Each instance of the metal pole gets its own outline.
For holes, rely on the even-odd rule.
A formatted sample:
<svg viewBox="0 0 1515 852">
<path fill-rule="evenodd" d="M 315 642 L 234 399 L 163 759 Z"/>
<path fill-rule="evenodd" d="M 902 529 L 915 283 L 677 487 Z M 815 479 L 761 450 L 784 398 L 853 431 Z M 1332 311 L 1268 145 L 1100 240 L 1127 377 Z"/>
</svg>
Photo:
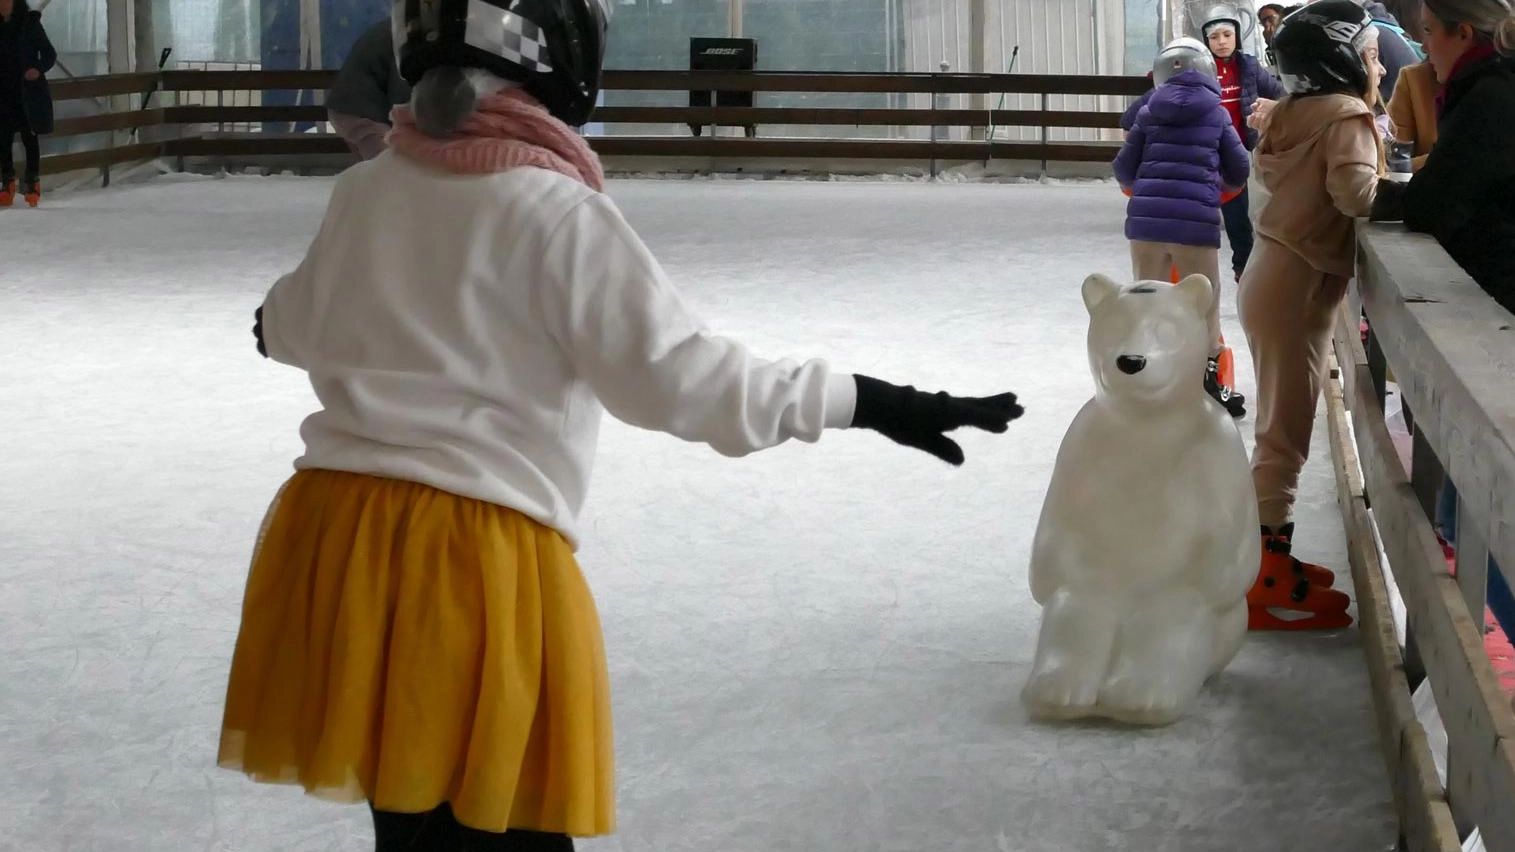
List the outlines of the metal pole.
<svg viewBox="0 0 1515 852">
<path fill-rule="evenodd" d="M 131 0 L 133 37 L 135 61 L 134 70 L 141 73 L 153 72 L 156 68 L 157 52 L 154 47 L 154 29 L 153 0 Z"/>
<path fill-rule="evenodd" d="M 1101 35 L 1099 23 L 1099 8 L 1100 0 L 1090 0 L 1091 25 L 1094 73 L 1098 75 L 1104 72 L 1100 67 L 1101 51 Z"/>
<path fill-rule="evenodd" d="M 933 86 L 931 108 L 933 115 L 933 122 L 931 130 L 932 154 L 930 161 L 930 174 L 934 179 L 938 174 L 938 160 L 936 156 L 937 143 L 941 142 L 946 128 L 937 123 L 937 117 L 935 113 L 942 108 L 942 99 L 946 96 L 937 86 Z M 939 63 L 940 74 L 947 74 L 951 66 L 949 62 L 944 60 Z"/>
<path fill-rule="evenodd" d="M 987 0 L 969 0 L 969 72 L 982 74 L 987 72 L 987 40 L 988 36 L 987 17 Z M 969 108 L 981 111 L 987 111 L 989 102 L 987 93 L 977 93 L 972 96 L 972 101 Z M 976 128 L 971 130 L 971 138 L 979 139 L 986 138 L 985 128 Z"/>
<path fill-rule="evenodd" d="M 1040 96 L 1041 110 L 1043 114 L 1041 120 L 1040 135 L 1041 157 L 1041 174 L 1045 179 L 1048 169 L 1048 156 L 1047 152 L 1048 138 L 1048 131 L 1046 114 L 1049 110 L 1049 93 L 1043 91 Z"/>
</svg>

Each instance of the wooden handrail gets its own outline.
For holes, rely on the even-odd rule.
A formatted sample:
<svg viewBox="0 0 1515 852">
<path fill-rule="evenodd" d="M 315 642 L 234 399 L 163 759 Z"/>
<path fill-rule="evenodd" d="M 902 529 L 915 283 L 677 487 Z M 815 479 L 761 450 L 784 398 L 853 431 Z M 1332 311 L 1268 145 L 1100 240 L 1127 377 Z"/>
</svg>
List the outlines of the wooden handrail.
<svg viewBox="0 0 1515 852">
<path fill-rule="evenodd" d="M 1050 109 L 1050 95 L 1131 96 L 1151 87 L 1144 77 L 1056 76 L 1051 75 L 657 71 L 606 71 L 603 82 L 606 91 L 744 91 L 774 93 L 869 93 L 926 94 L 928 103 L 915 108 L 834 108 L 803 106 L 709 107 L 619 105 L 603 107 L 593 118 L 598 124 L 776 127 L 915 127 L 980 129 L 989 126 L 1111 130 L 1118 127 L 1118 112 Z M 323 90 L 335 82 L 335 70 L 187 71 L 81 78 L 57 83 L 53 89 L 60 100 L 91 99 L 164 91 L 162 101 L 145 110 L 118 111 L 59 120 L 56 135 L 69 136 L 153 127 L 208 127 L 218 125 L 319 124 L 328 120 L 324 106 L 308 104 L 214 105 L 172 105 L 176 92 L 275 91 Z M 648 157 L 892 160 L 969 160 L 1004 159 L 1079 162 L 1107 161 L 1115 152 L 1109 143 L 988 142 L 983 140 L 783 138 L 750 139 L 628 136 L 595 137 L 591 143 L 604 154 Z M 190 131 L 190 137 L 170 139 L 160 151 L 171 156 L 237 157 L 267 155 L 343 154 L 347 149 L 339 139 L 321 134 L 301 138 L 255 133 L 238 138 Z M 1042 94 L 1042 109 L 969 109 L 959 96 L 948 107 L 944 96 L 997 93 Z M 53 172 L 89 160 L 89 152 L 47 158 L 46 168 Z M 112 153 L 100 163 L 119 162 Z M 139 108 L 142 102 L 133 97 L 128 105 Z M 142 152 L 140 145 L 120 150 Z"/>
<path fill-rule="evenodd" d="M 1500 306 L 1427 235 L 1409 234 L 1396 224 L 1364 227 L 1361 244 L 1361 296 L 1375 333 L 1430 448 L 1445 465 L 1480 527 L 1488 527 L 1488 547 L 1496 560 L 1515 570 L 1515 415 L 1515 316 Z"/>
<path fill-rule="evenodd" d="M 1017 110 L 804 108 L 774 107 L 766 108 L 718 107 L 609 107 L 597 108 L 593 120 L 597 123 L 685 124 L 734 126 L 761 125 L 868 126 L 950 126 L 955 127 L 1016 126 L 1118 129 L 1120 115 L 1114 112 Z"/>
<path fill-rule="evenodd" d="M 606 91 L 675 91 L 704 90 L 806 93 L 873 93 L 978 94 L 1003 93 L 1127 96 L 1139 95 L 1151 86 L 1145 77 L 1078 75 L 832 73 L 817 72 L 637 71 L 606 71 L 601 84 Z M 162 88 L 168 91 L 257 90 L 289 90 L 326 89 L 335 81 L 336 71 L 165 71 Z"/>
<path fill-rule="evenodd" d="M 768 92 L 903 93 L 968 94 L 1006 93 L 1129 96 L 1138 95 L 1152 87 L 1150 81 L 1143 77 L 1078 75 L 965 74 L 959 73 L 925 74 L 772 72 L 699 71 L 606 71 L 601 86 L 607 90 L 659 90 L 664 91 L 711 90 Z"/>
<path fill-rule="evenodd" d="M 134 73 L 128 74 L 79 77 L 48 81 L 53 100 L 63 101 L 101 98 L 117 95 L 139 95 L 153 90 L 157 85 L 159 75 L 154 73 Z"/>
<path fill-rule="evenodd" d="M 231 70 L 208 70 L 204 71 L 185 70 L 163 72 L 162 88 L 166 91 L 210 91 L 243 90 L 262 91 L 285 90 L 327 90 L 335 81 L 337 72 L 333 70 L 263 70 L 253 71 Z"/>
<path fill-rule="evenodd" d="M 1407 611 L 1410 642 L 1400 666 L 1415 673 L 1423 667 L 1448 735 L 1447 788 L 1443 796 L 1458 829 L 1479 828 L 1487 850 L 1515 850 L 1515 717 L 1484 650 L 1483 630 L 1486 554 L 1492 552 L 1508 579 L 1515 576 L 1515 416 L 1515 317 L 1496 303 L 1430 238 L 1393 225 L 1364 225 L 1359 231 L 1359 258 L 1354 295 L 1372 328 L 1366 351 L 1358 338 L 1355 313 L 1344 317 L 1333 335 L 1364 481 L 1364 498 Z M 1460 496 L 1457 576 L 1450 573 L 1427 511 L 1441 482 L 1443 466 L 1450 471 Z M 1414 445 L 1409 472 L 1403 465 L 1384 416 L 1384 390 L 1389 373 L 1397 384 Z M 1423 788 L 1424 762 L 1391 762 L 1403 775 L 1391 780 L 1401 789 Z M 1417 848 L 1442 849 L 1445 830 L 1421 835 Z M 1380 571 L 1376 545 L 1371 556 L 1373 571 Z M 1376 701 L 1398 701 L 1398 697 L 1375 694 Z M 1401 807 L 1402 820 L 1415 816 Z"/>
<path fill-rule="evenodd" d="M 137 128 L 157 126 L 165 123 L 165 109 L 148 109 L 62 119 L 56 121 L 52 136 L 72 136 Z"/>
<path fill-rule="evenodd" d="M 230 106 L 199 105 L 195 106 L 177 106 L 164 108 L 165 122 L 171 124 L 259 123 L 266 122 L 282 123 L 323 122 L 329 120 L 326 107 L 318 105 Z"/>
</svg>

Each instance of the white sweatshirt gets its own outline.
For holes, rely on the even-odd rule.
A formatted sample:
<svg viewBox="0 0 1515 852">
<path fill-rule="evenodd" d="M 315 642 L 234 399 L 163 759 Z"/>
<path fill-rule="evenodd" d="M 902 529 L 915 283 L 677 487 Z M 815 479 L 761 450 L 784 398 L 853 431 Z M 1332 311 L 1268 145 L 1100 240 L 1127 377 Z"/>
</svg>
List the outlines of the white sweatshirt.
<svg viewBox="0 0 1515 852">
<path fill-rule="evenodd" d="M 765 361 L 703 327 L 610 199 L 559 173 L 528 167 L 485 176 L 456 176 L 435 171 L 392 152 L 348 170 L 337 182 L 323 223 L 302 264 L 274 285 L 263 306 L 264 340 L 271 358 L 307 371 L 322 408 L 301 425 L 306 450 L 294 466 L 356 472 L 413 481 L 515 509 L 559 531 L 577 548 L 576 521 L 585 500 L 603 406 L 626 423 L 707 444 L 724 455 L 740 456 L 793 439 L 815 442 L 824 429 L 851 425 L 856 387 L 850 374 L 833 374 L 824 362 Z"/>
</svg>

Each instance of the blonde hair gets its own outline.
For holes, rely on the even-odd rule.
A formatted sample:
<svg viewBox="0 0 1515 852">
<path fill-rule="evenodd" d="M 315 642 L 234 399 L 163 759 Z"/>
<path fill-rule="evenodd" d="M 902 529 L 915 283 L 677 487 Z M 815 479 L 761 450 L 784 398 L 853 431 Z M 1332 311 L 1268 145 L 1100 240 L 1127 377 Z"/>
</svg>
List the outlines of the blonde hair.
<svg viewBox="0 0 1515 852">
<path fill-rule="evenodd" d="M 1369 120 L 1373 130 L 1373 136 L 1377 153 L 1377 173 L 1381 177 L 1388 173 L 1387 148 L 1374 120 L 1383 101 L 1379 85 L 1375 84 L 1370 80 L 1367 90 L 1361 96 L 1371 111 Z M 1367 67 L 1366 49 L 1379 47 L 1376 27 L 1369 27 L 1369 40 L 1364 44 L 1359 56 Z"/>
<path fill-rule="evenodd" d="M 1480 41 L 1492 44 L 1500 53 L 1507 56 L 1515 55 L 1515 11 L 1508 0 L 1423 0 L 1426 7 L 1448 30 L 1464 23 L 1474 30 Z"/>
</svg>

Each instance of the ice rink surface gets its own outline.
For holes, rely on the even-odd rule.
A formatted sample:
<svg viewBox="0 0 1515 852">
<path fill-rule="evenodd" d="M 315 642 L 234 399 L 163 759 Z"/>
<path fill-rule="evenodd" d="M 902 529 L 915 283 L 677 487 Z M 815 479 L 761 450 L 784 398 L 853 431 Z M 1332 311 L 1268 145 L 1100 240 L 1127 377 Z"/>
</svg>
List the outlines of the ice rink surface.
<svg viewBox="0 0 1515 852">
<path fill-rule="evenodd" d="M 620 832 L 579 848 L 644 852 L 1046 852 L 1059 851 L 1375 852 L 1391 847 L 1395 830 L 1357 633 L 1256 635 L 1181 723 L 1162 731 L 1032 724 L 1016 700 L 1031 660 L 1040 613 L 1025 583 L 1031 538 L 1063 430 L 1090 392 L 1079 284 L 1088 273 L 1129 274 L 1121 196 L 1115 185 L 614 181 L 609 191 L 710 325 L 770 356 L 827 357 L 839 368 L 935 390 L 1020 393 L 1029 413 L 1004 436 L 963 435 L 969 463 L 957 470 L 869 433 L 835 433 L 740 460 L 606 420 L 580 557 L 603 616 L 616 714 Z M 253 536 L 268 502 L 300 449 L 296 428 L 314 400 L 301 374 L 256 356 L 250 314 L 274 279 L 296 264 L 314 233 L 332 184 L 320 178 L 180 178 L 45 199 L 42 209 L 0 211 L 0 435 L 0 850 L 138 852 L 372 849 L 368 816 L 214 767 L 222 700 Z M 1320 431 L 1302 486 L 1297 553 L 1346 572 L 1325 436 Z M 1244 393 L 1253 386 L 1228 280 L 1222 306 Z"/>
</svg>

